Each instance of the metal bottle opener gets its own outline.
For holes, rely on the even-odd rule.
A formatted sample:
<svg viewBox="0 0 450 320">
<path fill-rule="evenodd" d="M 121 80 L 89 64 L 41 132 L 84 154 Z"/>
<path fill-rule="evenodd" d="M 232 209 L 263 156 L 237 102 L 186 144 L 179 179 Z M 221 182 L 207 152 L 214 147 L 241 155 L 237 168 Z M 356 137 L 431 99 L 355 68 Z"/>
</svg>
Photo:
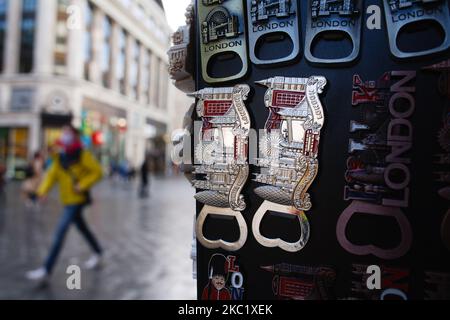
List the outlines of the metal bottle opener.
<svg viewBox="0 0 450 320">
<path fill-rule="evenodd" d="M 308 0 L 307 24 L 305 50 L 305 56 L 307 60 L 313 63 L 324 64 L 329 64 L 348 63 L 354 61 L 359 56 L 360 48 L 362 24 L 362 0 Z M 325 59 L 314 56 L 312 49 L 313 44 L 318 37 L 323 37 L 330 36 L 331 33 L 338 34 L 347 34 L 351 39 L 353 43 L 353 51 L 346 57 L 334 59 Z"/>
<path fill-rule="evenodd" d="M 221 88 L 207 88 L 194 93 L 191 95 L 199 99 L 197 106 L 197 115 L 203 119 L 203 126 L 199 138 L 199 142 L 195 148 L 195 158 L 201 165 L 195 167 L 194 173 L 198 178 L 193 181 L 195 188 L 205 190 L 197 193 L 195 197 L 199 202 L 205 204 L 197 220 L 196 231 L 199 242 L 204 246 L 211 249 L 220 248 L 230 251 L 237 251 L 245 244 L 247 237 L 247 226 L 241 212 L 247 207 L 241 192 L 248 178 L 249 173 L 248 154 L 248 140 L 251 123 L 250 117 L 245 105 L 245 101 L 250 91 L 250 87 L 246 85 L 236 85 L 235 87 Z M 231 216 L 236 218 L 240 229 L 240 236 L 238 241 L 232 243 L 221 240 L 212 241 L 203 236 L 203 225 L 208 214 Z"/>
<path fill-rule="evenodd" d="M 266 184 L 255 189 L 255 193 L 260 197 L 266 200 L 256 213 L 252 225 L 253 233 L 260 244 L 267 247 L 279 247 L 288 252 L 297 252 L 305 246 L 309 238 L 309 223 L 304 212 L 309 211 L 312 207 L 309 194 L 307 192 L 318 172 L 318 158 L 320 134 L 325 121 L 325 117 L 319 97 L 326 85 L 327 81 L 323 76 L 313 76 L 309 78 L 295 78 L 275 77 L 257 83 L 268 87 L 265 97 L 265 103 L 270 112 L 268 120 L 265 127 L 266 133 L 260 143 L 261 154 L 257 164 L 261 167 L 261 173 L 256 175 L 255 181 Z M 279 239 L 267 239 L 260 232 L 260 224 L 264 215 L 269 211 L 298 215 L 302 233 L 298 242 L 294 243 L 289 243 Z"/>
<path fill-rule="evenodd" d="M 248 68 L 247 45 L 245 33 L 246 32 L 243 0 L 201 0 L 197 1 L 198 7 L 199 32 L 201 36 L 200 46 L 201 54 L 202 75 L 204 80 L 209 83 L 213 83 L 224 82 L 241 78 L 247 73 Z M 212 58 L 234 52 L 242 60 L 242 69 L 236 74 L 223 78 L 215 78 L 210 75 L 209 70 L 209 65 Z"/>
<path fill-rule="evenodd" d="M 280 63 L 290 61 L 296 58 L 300 51 L 299 22 L 300 18 L 297 0 L 247 0 L 248 21 L 250 52 L 250 58 L 253 63 L 259 65 Z M 259 59 L 256 52 L 263 39 L 269 39 L 271 34 L 277 34 L 282 33 L 283 35 L 291 38 L 293 45 L 293 50 L 289 55 L 278 59 L 264 60 Z"/>
<path fill-rule="evenodd" d="M 393 55 L 398 58 L 407 58 L 423 56 L 447 50 L 450 46 L 450 18 L 449 13 L 448 0 L 384 0 L 384 6 L 386 18 L 390 49 Z M 439 24 L 445 32 L 445 38 L 443 42 L 440 46 L 431 49 L 415 52 L 405 52 L 400 49 L 397 42 L 401 30 L 407 26 L 425 20 L 433 21 Z"/>
</svg>

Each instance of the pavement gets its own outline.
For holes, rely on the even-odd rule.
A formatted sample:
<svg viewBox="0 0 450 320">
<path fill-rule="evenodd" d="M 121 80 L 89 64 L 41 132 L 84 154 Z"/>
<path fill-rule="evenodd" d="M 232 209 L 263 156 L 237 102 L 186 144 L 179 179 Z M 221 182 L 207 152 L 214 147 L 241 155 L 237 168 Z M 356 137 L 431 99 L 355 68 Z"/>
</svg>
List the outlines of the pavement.
<svg viewBox="0 0 450 320">
<path fill-rule="evenodd" d="M 93 190 L 94 203 L 85 212 L 85 217 L 105 250 L 104 258 L 101 269 L 95 270 L 81 269 L 81 290 L 68 290 L 66 282 L 70 275 L 66 273 L 68 266 L 73 265 L 83 266 L 83 262 L 90 257 L 90 249 L 73 225 L 66 239 L 64 247 L 51 279 L 48 285 L 38 285 L 25 279 L 24 274 L 29 270 L 40 266 L 47 255 L 61 210 L 56 191 L 52 193 L 47 202 L 39 208 L 27 208 L 19 195 L 20 184 L 12 182 L 8 184 L 4 193 L 0 198 L 0 299 L 22 299 L 41 300 L 45 299 L 122 300 L 153 300 L 196 299 L 196 283 L 192 276 L 192 262 L 190 258 L 195 208 L 194 190 L 183 177 L 152 178 L 150 197 L 146 199 L 138 199 L 137 183 L 126 183 L 122 181 L 104 181 Z"/>
</svg>

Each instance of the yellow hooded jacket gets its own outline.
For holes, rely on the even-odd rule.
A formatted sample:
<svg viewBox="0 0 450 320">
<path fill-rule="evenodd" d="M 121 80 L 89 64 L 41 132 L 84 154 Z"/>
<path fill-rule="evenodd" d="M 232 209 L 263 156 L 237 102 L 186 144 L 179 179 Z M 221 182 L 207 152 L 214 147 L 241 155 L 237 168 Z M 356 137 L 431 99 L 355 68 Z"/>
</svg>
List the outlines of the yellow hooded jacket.
<svg viewBox="0 0 450 320">
<path fill-rule="evenodd" d="M 55 156 L 53 162 L 47 172 L 44 179 L 37 192 L 38 196 L 42 196 L 47 194 L 51 190 L 55 183 L 59 182 L 60 196 L 61 202 L 65 205 L 77 205 L 86 203 L 87 199 L 86 192 L 90 190 L 91 187 L 101 179 L 103 174 L 101 165 L 99 163 L 89 151 L 83 150 L 80 157 L 80 161 L 72 165 L 66 170 L 62 166 L 59 159 L 59 156 Z M 81 192 L 78 193 L 74 190 L 77 185 Z"/>
</svg>

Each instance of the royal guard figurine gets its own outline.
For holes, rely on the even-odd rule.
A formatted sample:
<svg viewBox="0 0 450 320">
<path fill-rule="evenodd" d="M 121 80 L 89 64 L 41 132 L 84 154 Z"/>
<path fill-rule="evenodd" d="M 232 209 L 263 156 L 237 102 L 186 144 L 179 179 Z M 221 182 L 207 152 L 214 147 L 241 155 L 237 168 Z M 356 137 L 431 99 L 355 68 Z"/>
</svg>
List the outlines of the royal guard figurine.
<svg viewBox="0 0 450 320">
<path fill-rule="evenodd" d="M 228 281 L 228 266 L 229 264 L 227 259 L 224 255 L 220 254 L 214 254 L 211 258 L 208 267 L 209 277 L 209 281 L 207 285 L 203 290 L 202 296 L 202 300 L 231 300 L 231 294 L 229 290 L 226 285 Z"/>
</svg>

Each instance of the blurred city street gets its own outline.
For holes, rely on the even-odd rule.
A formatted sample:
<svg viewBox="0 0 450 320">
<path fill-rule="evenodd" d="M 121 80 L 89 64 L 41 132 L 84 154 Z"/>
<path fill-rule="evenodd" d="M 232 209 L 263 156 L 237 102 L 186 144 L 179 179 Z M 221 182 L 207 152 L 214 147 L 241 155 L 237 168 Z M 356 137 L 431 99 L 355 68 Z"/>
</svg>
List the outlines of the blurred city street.
<svg viewBox="0 0 450 320">
<path fill-rule="evenodd" d="M 192 277 L 192 261 L 190 257 L 193 227 L 194 202 L 193 197 L 194 190 L 182 176 L 169 178 L 152 178 L 150 198 L 139 200 L 136 183 L 105 180 L 93 190 L 94 203 L 85 212 L 85 216 L 105 250 L 104 262 L 99 270 L 82 270 L 81 290 L 68 290 L 66 284 L 67 277 L 66 268 L 70 265 L 78 265 L 82 268 L 83 263 L 91 254 L 87 245 L 74 226 L 70 229 L 61 255 L 48 286 L 39 286 L 25 279 L 25 272 L 40 266 L 47 254 L 54 235 L 54 230 L 62 210 L 55 191 L 40 209 L 26 208 L 19 194 L 20 183 L 11 182 L 7 185 L 5 193 L 0 196 L 0 299 L 91 299 L 196 299 L 196 284 Z"/>
</svg>

